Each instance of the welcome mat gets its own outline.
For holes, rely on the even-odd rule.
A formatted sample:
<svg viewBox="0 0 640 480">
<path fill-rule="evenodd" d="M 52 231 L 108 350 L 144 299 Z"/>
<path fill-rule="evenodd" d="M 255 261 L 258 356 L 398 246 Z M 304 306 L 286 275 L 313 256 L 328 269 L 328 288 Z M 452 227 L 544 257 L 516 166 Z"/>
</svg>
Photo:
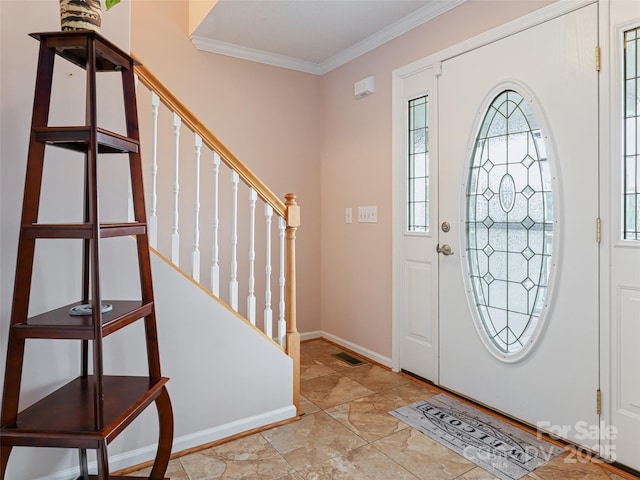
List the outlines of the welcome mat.
<svg viewBox="0 0 640 480">
<path fill-rule="evenodd" d="M 389 412 L 392 415 L 427 435 L 502 480 L 516 480 L 521 478 L 561 453 L 563 449 L 487 414 L 444 394 L 440 394 L 435 396 Z"/>
</svg>

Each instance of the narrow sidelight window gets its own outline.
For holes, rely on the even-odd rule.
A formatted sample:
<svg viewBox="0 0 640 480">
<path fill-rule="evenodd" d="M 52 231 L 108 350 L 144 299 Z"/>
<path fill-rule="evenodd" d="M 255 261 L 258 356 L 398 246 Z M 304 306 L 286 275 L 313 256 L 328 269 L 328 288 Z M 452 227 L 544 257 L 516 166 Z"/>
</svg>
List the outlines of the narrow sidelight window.
<svg viewBox="0 0 640 480">
<path fill-rule="evenodd" d="M 623 205 L 623 239 L 640 240 L 640 51 L 640 27 L 624 33 L 624 89 L 625 93 L 624 134 Z"/>
<path fill-rule="evenodd" d="M 429 163 L 428 120 L 429 110 L 428 95 L 408 101 L 408 196 L 407 200 L 408 208 L 408 232 L 429 232 Z"/>
</svg>

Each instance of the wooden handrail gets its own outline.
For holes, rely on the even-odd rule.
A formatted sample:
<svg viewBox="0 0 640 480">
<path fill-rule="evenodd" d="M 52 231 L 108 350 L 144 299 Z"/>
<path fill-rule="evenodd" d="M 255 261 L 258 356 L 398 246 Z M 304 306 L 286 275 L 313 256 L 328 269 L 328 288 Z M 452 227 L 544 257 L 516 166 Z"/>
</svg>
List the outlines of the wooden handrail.
<svg viewBox="0 0 640 480">
<path fill-rule="evenodd" d="M 163 103 L 173 112 L 180 116 L 182 120 L 191 130 L 199 135 L 207 146 L 218 153 L 221 159 L 228 167 L 237 172 L 242 180 L 257 192 L 258 196 L 264 201 L 272 206 L 275 212 L 286 219 L 287 215 L 285 204 L 248 168 L 239 160 L 237 156 L 204 125 L 160 80 L 143 65 L 137 65 L 134 70 L 140 81 L 149 89 L 155 92 Z"/>
</svg>

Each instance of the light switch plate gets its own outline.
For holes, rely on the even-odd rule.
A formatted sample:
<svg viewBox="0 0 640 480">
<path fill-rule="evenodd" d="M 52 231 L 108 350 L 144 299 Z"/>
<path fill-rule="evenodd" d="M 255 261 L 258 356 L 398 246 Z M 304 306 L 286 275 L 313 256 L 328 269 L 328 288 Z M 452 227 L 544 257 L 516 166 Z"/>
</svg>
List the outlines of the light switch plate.
<svg viewBox="0 0 640 480">
<path fill-rule="evenodd" d="M 377 206 L 358 206 L 358 223 L 377 223 Z"/>
</svg>

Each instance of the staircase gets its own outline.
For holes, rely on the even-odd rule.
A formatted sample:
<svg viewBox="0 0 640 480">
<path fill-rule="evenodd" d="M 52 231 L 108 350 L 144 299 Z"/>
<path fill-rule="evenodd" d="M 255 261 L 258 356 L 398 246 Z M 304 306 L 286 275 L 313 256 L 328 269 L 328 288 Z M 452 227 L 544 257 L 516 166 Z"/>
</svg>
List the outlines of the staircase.
<svg viewBox="0 0 640 480">
<path fill-rule="evenodd" d="M 176 414 L 176 439 L 173 451 L 178 452 L 253 429 L 295 417 L 299 411 L 299 334 L 296 327 L 295 240 L 300 214 L 295 195 L 288 193 L 282 201 L 258 178 L 144 65 L 136 67 L 138 108 L 153 271 L 163 367 L 173 384 L 172 397 Z M 191 428 L 189 438 L 180 443 L 180 396 L 189 407 L 195 402 L 216 402 L 211 406 L 206 429 Z M 180 359 L 179 364 L 190 363 L 189 376 L 171 374 L 172 359 Z M 171 336 L 170 351 L 163 349 L 162 335 Z M 174 342 L 185 331 L 192 332 L 192 337 Z"/>
</svg>

